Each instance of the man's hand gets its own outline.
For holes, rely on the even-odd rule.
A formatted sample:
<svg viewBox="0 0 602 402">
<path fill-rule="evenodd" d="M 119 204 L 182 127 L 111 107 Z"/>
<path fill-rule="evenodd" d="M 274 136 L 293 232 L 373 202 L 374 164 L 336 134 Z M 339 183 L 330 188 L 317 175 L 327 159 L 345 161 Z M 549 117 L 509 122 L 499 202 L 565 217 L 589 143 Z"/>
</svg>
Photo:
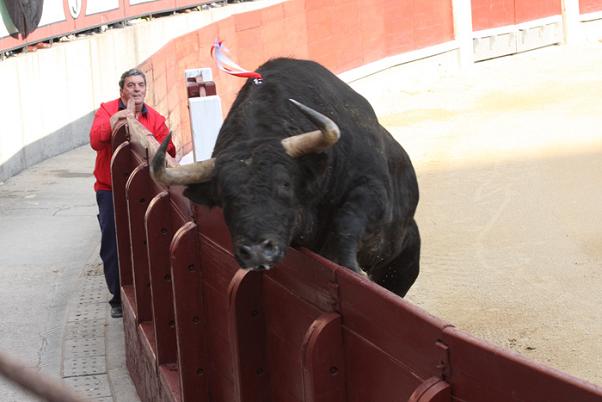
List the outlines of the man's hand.
<svg viewBox="0 0 602 402">
<path fill-rule="evenodd" d="M 128 117 L 134 117 L 135 113 L 135 104 L 134 100 L 130 98 L 127 102 L 127 108 L 120 111 L 111 116 L 110 121 L 111 129 L 114 130 L 116 125 L 121 121 L 126 119 Z"/>
</svg>

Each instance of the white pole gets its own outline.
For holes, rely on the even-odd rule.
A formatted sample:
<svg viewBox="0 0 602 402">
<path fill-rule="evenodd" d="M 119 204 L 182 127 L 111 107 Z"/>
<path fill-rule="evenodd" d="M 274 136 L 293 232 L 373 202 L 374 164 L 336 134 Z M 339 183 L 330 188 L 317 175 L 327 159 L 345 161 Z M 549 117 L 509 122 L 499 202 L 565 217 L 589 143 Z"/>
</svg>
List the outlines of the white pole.
<svg viewBox="0 0 602 402">
<path fill-rule="evenodd" d="M 583 38 L 583 36 L 580 18 L 579 0 L 562 0 L 563 29 L 564 33 L 564 44 L 575 44 L 581 42 Z"/>
<path fill-rule="evenodd" d="M 459 47 L 459 59 L 460 65 L 462 68 L 471 66 L 474 62 L 473 35 L 472 17 L 471 0 L 452 0 L 455 37 Z"/>
</svg>

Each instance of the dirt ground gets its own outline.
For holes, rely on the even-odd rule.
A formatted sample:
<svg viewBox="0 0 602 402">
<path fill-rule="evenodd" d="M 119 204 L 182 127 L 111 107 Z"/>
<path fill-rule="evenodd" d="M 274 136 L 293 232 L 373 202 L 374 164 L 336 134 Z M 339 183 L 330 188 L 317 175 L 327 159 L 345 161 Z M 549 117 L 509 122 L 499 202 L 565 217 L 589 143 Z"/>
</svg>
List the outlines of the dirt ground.
<svg viewBox="0 0 602 402">
<path fill-rule="evenodd" d="M 391 94 L 390 105 L 376 110 L 382 122 L 410 154 L 418 175 L 421 194 L 417 217 L 423 240 L 421 274 L 406 298 L 432 314 L 478 337 L 602 386 L 602 43 L 592 43 L 577 47 L 557 46 L 475 64 L 469 71 L 449 72 L 435 79 L 415 82 L 392 92 L 392 83 L 401 77 L 394 70 L 364 80 L 363 84 L 384 88 Z"/>
</svg>

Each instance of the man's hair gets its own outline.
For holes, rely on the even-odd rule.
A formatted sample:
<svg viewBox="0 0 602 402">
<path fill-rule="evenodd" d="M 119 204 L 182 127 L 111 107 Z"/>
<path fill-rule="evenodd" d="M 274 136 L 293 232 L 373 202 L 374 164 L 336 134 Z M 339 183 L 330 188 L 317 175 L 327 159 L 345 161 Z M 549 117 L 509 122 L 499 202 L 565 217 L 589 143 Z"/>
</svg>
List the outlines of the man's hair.
<svg viewBox="0 0 602 402">
<path fill-rule="evenodd" d="M 145 74 L 141 71 L 135 68 L 126 71 L 122 74 L 119 81 L 119 85 L 120 89 L 123 89 L 126 77 L 137 76 L 141 76 L 144 80 L 145 86 L 146 84 L 146 79 Z"/>
</svg>

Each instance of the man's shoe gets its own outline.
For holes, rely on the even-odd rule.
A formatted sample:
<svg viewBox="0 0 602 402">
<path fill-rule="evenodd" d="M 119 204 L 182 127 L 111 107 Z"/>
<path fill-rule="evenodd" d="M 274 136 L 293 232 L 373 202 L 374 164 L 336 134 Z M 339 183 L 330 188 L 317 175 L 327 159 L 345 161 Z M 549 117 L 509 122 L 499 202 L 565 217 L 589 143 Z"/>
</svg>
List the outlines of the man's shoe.
<svg viewBox="0 0 602 402">
<path fill-rule="evenodd" d="M 123 306 L 119 305 L 117 306 L 112 306 L 111 309 L 111 317 L 114 318 L 120 318 L 123 316 L 122 307 Z"/>
</svg>

